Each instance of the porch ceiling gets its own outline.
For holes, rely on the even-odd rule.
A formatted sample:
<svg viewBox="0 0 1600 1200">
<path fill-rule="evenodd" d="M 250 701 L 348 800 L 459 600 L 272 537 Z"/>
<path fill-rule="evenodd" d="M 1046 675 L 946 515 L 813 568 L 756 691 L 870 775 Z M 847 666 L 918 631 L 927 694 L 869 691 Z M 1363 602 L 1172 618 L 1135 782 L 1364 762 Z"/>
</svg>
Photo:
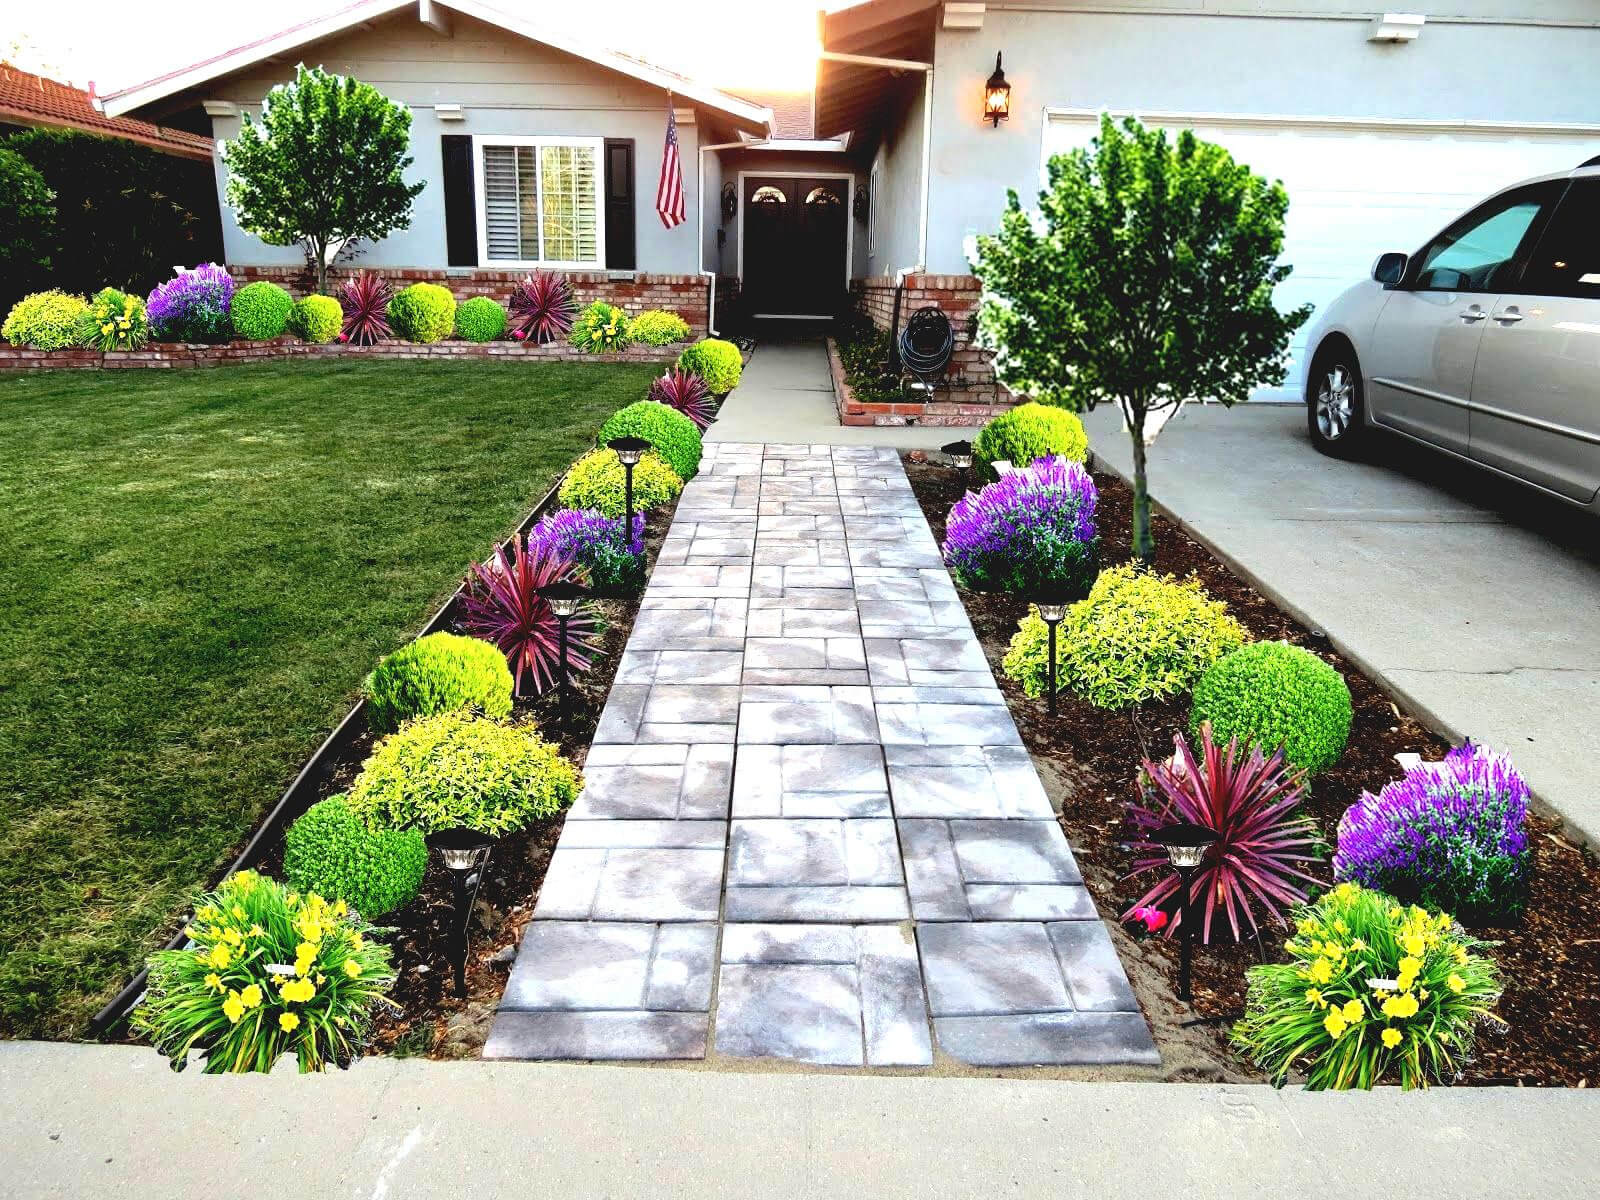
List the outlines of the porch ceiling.
<svg viewBox="0 0 1600 1200">
<path fill-rule="evenodd" d="M 923 62 L 931 61 L 938 0 L 872 0 L 864 4 L 820 17 L 821 44 L 824 50 L 879 58 Z M 815 137 L 834 137 L 853 130 L 860 140 L 875 138 L 896 113 L 891 98 L 903 88 L 905 79 L 920 73 L 875 66 L 835 62 L 819 59 L 815 96 Z"/>
</svg>

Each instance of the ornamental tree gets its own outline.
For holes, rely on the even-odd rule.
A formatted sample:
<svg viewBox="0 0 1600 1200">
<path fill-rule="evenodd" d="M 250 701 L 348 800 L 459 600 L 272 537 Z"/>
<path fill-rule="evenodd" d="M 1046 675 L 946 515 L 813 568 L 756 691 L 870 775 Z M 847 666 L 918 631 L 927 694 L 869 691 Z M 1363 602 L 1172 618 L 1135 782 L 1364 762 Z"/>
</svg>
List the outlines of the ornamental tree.
<svg viewBox="0 0 1600 1200">
<path fill-rule="evenodd" d="M 273 88 L 264 99 L 259 125 L 246 115 L 239 135 L 223 144 L 221 155 L 230 173 L 226 193 L 241 227 L 273 245 L 301 244 L 316 275 L 318 293 L 326 292 L 328 266 L 335 256 L 357 239 L 376 240 L 409 225 L 412 203 L 425 184 L 406 184 L 402 173 L 413 161 L 408 152 L 411 117 L 408 107 L 391 101 L 370 84 L 299 65 L 293 81 Z"/>
<path fill-rule="evenodd" d="M 1272 290 L 1291 270 L 1278 262 L 1288 198 L 1284 189 L 1235 162 L 1226 150 L 1181 130 L 1175 141 L 1129 117 L 1119 124 L 1103 114 L 1099 134 L 1089 147 L 1051 158 L 1037 213 L 1026 212 L 1013 189 L 997 234 L 979 237 L 975 270 L 984 288 L 979 328 L 999 352 L 996 364 L 1009 387 L 1078 412 L 1115 401 L 1131 434 L 1134 471 L 1133 550 L 1141 560 L 1153 560 L 1145 451 L 1169 413 L 1186 400 L 1213 399 L 1229 406 L 1247 399 L 1252 386 L 1282 383 L 1288 337 L 1309 317 L 1309 305 L 1284 314 L 1273 307 Z"/>
</svg>

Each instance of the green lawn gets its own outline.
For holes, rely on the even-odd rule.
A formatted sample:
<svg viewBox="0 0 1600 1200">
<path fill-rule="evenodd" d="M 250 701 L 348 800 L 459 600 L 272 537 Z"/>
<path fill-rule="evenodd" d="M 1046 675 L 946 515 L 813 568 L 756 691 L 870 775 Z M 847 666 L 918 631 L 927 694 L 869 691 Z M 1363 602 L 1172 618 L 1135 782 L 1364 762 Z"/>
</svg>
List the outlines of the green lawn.
<svg viewBox="0 0 1600 1200">
<path fill-rule="evenodd" d="M 72 1037 L 140 964 L 163 930 L 219 869 L 345 710 L 374 661 L 413 634 L 468 567 L 515 524 L 616 408 L 642 397 L 655 370 L 651 366 L 406 362 L 278 363 L 183 371 L 69 371 L 0 377 L 0 905 L 0 1034 Z"/>
</svg>

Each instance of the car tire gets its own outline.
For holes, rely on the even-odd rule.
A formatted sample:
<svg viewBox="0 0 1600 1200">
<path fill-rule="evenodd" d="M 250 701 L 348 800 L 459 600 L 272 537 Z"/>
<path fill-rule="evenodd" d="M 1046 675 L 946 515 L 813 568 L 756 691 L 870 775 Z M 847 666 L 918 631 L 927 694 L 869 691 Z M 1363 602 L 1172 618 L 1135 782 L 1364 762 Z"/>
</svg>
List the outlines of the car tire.
<svg viewBox="0 0 1600 1200">
<path fill-rule="evenodd" d="M 1353 348 L 1336 343 L 1319 351 L 1308 374 L 1306 393 L 1308 431 L 1313 445 L 1323 454 L 1344 459 L 1357 458 L 1363 452 L 1368 436 L 1365 415 L 1362 375 Z"/>
</svg>

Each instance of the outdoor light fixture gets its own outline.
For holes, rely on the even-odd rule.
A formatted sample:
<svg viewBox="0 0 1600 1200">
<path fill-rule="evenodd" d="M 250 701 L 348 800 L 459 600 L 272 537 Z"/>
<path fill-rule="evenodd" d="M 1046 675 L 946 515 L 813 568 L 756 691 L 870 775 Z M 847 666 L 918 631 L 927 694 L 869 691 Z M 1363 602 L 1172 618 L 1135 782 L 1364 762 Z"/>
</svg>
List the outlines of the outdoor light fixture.
<svg viewBox="0 0 1600 1200">
<path fill-rule="evenodd" d="M 1034 600 L 1035 606 L 1041 618 L 1047 625 L 1048 703 L 1048 714 L 1053 718 L 1057 711 L 1057 626 L 1064 619 L 1069 601 L 1068 597 L 1057 588 L 1045 588 Z"/>
<path fill-rule="evenodd" d="M 639 463 L 644 453 L 651 448 L 651 443 L 642 438 L 627 436 L 614 439 L 607 443 L 608 448 L 616 453 L 625 470 L 625 510 L 623 531 L 624 543 L 631 544 L 633 511 L 632 494 L 632 480 L 634 467 Z"/>
<path fill-rule="evenodd" d="M 557 580 L 538 589 L 538 593 L 549 605 L 558 622 L 558 656 L 560 668 L 560 679 L 558 700 L 560 718 L 564 726 L 569 715 L 569 698 L 570 690 L 567 648 L 568 644 L 568 622 L 577 614 L 584 599 L 590 594 L 588 588 L 572 580 Z"/>
<path fill-rule="evenodd" d="M 429 847 L 439 852 L 442 861 L 451 874 L 453 894 L 453 963 L 457 995 L 464 1000 L 467 996 L 465 969 L 468 947 L 468 931 L 471 915 L 489 853 L 497 840 L 476 830 L 464 827 L 454 827 L 430 833 L 425 840 Z"/>
<path fill-rule="evenodd" d="M 993 127 L 997 128 L 999 123 L 1009 118 L 1010 97 L 1011 87 L 1007 81 L 1001 66 L 1001 54 L 997 53 L 995 70 L 986 82 L 983 118 L 992 122 Z"/>
<path fill-rule="evenodd" d="M 941 452 L 945 454 L 949 460 L 951 466 L 964 473 L 971 468 L 973 457 L 973 448 L 970 442 L 962 440 L 950 443 L 941 447 Z"/>
<path fill-rule="evenodd" d="M 1182 891 L 1180 928 L 1181 942 L 1178 999 L 1187 1002 L 1192 1001 L 1191 977 L 1192 943 L 1195 922 L 1191 881 L 1195 872 L 1203 862 L 1208 851 L 1217 841 L 1217 835 L 1212 829 L 1194 823 L 1182 822 L 1161 827 L 1151 835 L 1153 840 L 1165 849 L 1171 864 L 1178 874 Z"/>
</svg>

